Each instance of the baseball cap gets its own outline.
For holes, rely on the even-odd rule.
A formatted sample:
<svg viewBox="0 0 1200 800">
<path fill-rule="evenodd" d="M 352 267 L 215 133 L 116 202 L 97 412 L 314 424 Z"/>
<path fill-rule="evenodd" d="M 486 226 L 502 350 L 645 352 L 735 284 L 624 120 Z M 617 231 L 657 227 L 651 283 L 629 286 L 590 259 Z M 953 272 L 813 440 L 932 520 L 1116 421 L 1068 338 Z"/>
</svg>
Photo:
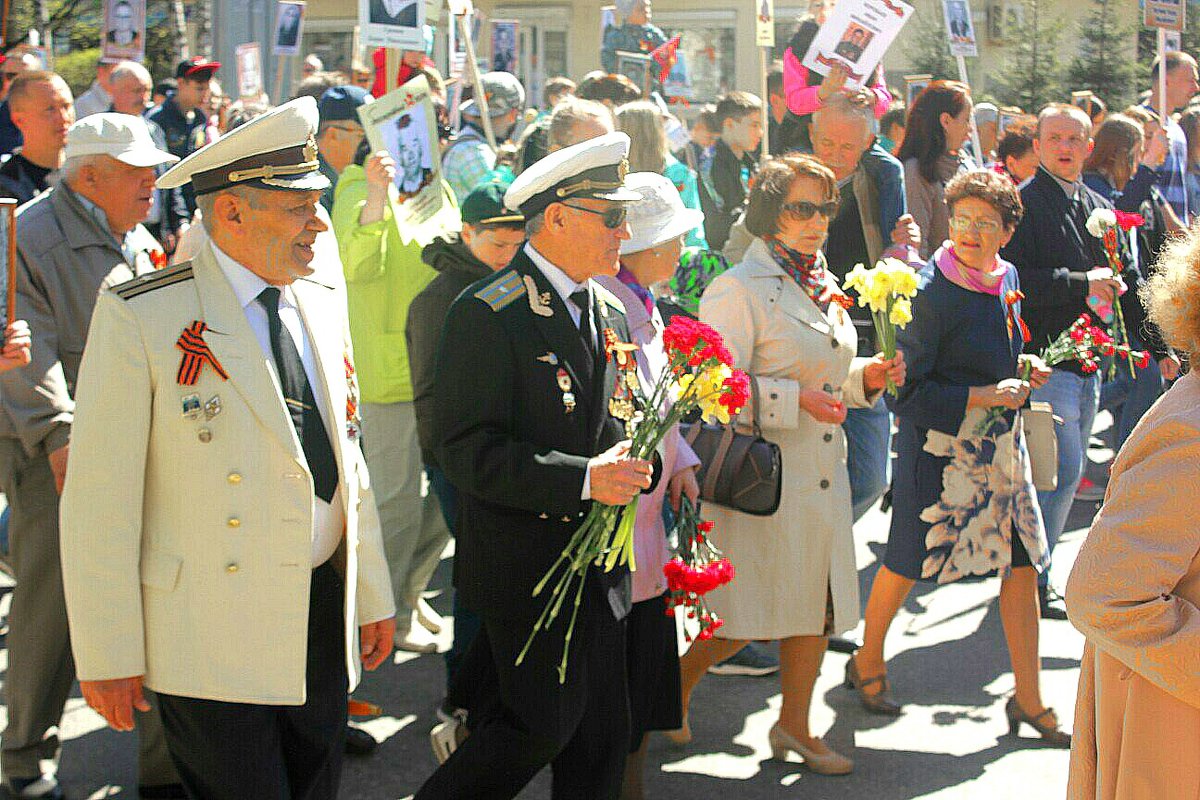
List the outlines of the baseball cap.
<svg viewBox="0 0 1200 800">
<path fill-rule="evenodd" d="M 504 204 L 504 196 L 510 184 L 497 178 L 489 182 L 481 184 L 474 189 L 464 198 L 461 208 L 462 221 L 466 224 L 476 225 L 485 224 L 524 224 L 525 218 L 520 212 L 507 209 Z"/>
<path fill-rule="evenodd" d="M 367 103 L 371 102 L 373 98 L 367 90 L 356 86 L 348 85 L 341 85 L 329 88 L 322 95 L 318 104 L 319 119 L 322 123 L 345 120 L 360 122 L 356 109 Z"/>
<path fill-rule="evenodd" d="M 209 60 L 198 56 L 184 60 L 176 67 L 175 78 L 208 78 L 221 67 L 220 62 Z"/>
<path fill-rule="evenodd" d="M 108 155 L 134 167 L 150 167 L 177 162 L 180 158 L 158 149 L 144 120 L 136 116 L 118 113 L 104 112 L 90 115 L 76 122 L 68 129 L 65 147 L 65 158 L 90 155 Z"/>
<path fill-rule="evenodd" d="M 525 93 L 524 88 L 518 79 L 509 72 L 488 72 L 481 77 L 481 82 L 488 106 L 489 117 L 503 116 L 511 111 L 523 109 L 525 103 Z M 467 116 L 478 117 L 479 113 L 474 99 L 464 102 L 460 107 L 460 113 Z"/>
</svg>

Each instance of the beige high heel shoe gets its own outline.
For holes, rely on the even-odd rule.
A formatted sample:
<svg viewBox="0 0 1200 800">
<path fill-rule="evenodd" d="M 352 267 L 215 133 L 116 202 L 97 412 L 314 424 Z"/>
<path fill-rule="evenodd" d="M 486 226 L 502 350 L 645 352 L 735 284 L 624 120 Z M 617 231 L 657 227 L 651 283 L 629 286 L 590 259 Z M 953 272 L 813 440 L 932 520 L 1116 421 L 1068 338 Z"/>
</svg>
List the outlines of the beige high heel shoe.
<svg viewBox="0 0 1200 800">
<path fill-rule="evenodd" d="M 789 751 L 794 752 L 800 756 L 811 771 L 819 774 L 833 776 L 850 774 L 855 764 L 851 759 L 832 750 L 824 754 L 819 754 L 804 746 L 777 723 L 770 729 L 768 737 L 773 757 L 778 760 L 786 760 Z"/>
</svg>

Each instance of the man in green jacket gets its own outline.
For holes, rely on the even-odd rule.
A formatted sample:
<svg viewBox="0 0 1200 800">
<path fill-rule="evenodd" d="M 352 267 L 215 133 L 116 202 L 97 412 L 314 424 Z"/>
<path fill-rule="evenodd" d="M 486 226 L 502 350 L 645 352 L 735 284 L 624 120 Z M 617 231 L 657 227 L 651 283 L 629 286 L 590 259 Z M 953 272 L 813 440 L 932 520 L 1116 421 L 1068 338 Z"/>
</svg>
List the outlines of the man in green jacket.
<svg viewBox="0 0 1200 800">
<path fill-rule="evenodd" d="M 435 636 L 443 622 L 422 597 L 450 536 L 433 495 L 422 497 L 422 466 L 413 401 L 414 397 L 405 332 L 409 303 L 437 274 L 420 259 L 425 241 L 407 239 L 395 221 L 399 213 L 393 160 L 384 151 L 368 157 L 365 167 L 353 163 L 342 172 L 337 183 L 332 217 L 346 277 L 351 331 L 362 403 L 363 445 L 379 511 L 397 609 L 395 644 L 398 649 L 427 653 L 436 652 Z M 443 183 L 447 204 L 456 204 L 453 195 Z"/>
</svg>

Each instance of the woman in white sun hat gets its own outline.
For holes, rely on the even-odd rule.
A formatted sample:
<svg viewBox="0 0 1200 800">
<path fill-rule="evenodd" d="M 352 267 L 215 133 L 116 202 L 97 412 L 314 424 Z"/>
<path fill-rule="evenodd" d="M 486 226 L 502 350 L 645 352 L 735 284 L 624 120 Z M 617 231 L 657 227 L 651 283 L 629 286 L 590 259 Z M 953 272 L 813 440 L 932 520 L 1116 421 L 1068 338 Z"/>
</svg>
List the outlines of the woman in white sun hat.
<svg viewBox="0 0 1200 800">
<path fill-rule="evenodd" d="M 671 730 L 681 727 L 680 678 L 674 617 L 665 613 L 666 582 L 662 568 L 669 558 L 662 504 L 668 499 L 676 510 L 684 494 L 694 502 L 700 494 L 694 472 L 700 462 L 676 429 L 665 438 L 662 450 L 663 479 L 651 494 L 640 499 L 633 538 L 637 568 L 633 575 L 633 608 L 627 620 L 627 656 L 631 727 L 630 751 L 621 798 L 625 800 L 638 800 L 643 796 L 642 777 L 648 731 Z M 599 282 L 623 302 L 633 343 L 637 345 L 638 376 L 647 397 L 669 363 L 661 340 L 664 325 L 651 288 L 670 279 L 678 263 L 685 235 L 704 221 L 702 212 L 685 207 L 674 184 L 661 174 L 642 172 L 628 175 L 625 185 L 643 197 L 627 206 L 631 238 L 621 243 L 619 273 L 598 278 Z"/>
</svg>

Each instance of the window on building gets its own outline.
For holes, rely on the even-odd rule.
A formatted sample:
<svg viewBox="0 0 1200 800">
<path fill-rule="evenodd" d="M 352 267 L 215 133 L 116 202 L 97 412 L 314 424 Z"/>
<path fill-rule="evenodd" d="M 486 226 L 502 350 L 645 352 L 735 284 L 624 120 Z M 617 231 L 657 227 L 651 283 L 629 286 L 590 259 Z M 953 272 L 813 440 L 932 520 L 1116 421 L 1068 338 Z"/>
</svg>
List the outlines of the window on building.
<svg viewBox="0 0 1200 800">
<path fill-rule="evenodd" d="M 654 22 L 670 37 L 681 33 L 680 53 L 687 68 L 693 102 L 710 102 L 736 85 L 736 14 L 732 11 L 663 11 L 654 13 Z"/>
</svg>

